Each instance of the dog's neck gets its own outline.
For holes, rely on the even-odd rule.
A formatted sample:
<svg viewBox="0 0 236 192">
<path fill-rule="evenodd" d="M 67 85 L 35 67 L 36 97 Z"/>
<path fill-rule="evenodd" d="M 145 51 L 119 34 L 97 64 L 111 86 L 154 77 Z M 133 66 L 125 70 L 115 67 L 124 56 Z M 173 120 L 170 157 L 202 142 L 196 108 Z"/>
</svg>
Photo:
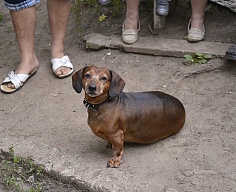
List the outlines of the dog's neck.
<svg viewBox="0 0 236 192">
<path fill-rule="evenodd" d="M 88 110 L 92 110 L 96 112 L 97 112 L 99 108 L 102 104 L 111 100 L 112 98 L 109 96 L 107 97 L 102 101 L 100 103 L 94 104 L 87 101 L 86 98 L 84 99 L 83 103 Z"/>
</svg>

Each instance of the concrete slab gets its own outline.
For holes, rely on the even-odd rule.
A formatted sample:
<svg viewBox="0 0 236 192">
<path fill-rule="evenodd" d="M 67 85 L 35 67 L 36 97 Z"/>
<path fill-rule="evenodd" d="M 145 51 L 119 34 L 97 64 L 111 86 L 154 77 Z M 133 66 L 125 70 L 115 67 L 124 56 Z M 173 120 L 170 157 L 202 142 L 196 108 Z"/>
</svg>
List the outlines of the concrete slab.
<svg viewBox="0 0 236 192">
<path fill-rule="evenodd" d="M 204 42 L 204 41 L 197 43 L 189 43 L 185 40 L 170 39 L 162 38 L 139 37 L 139 41 L 132 45 L 128 45 L 122 42 L 121 36 L 106 36 L 96 33 L 92 33 L 84 37 L 86 44 L 86 48 L 91 49 L 100 49 L 104 48 L 119 49 L 132 53 L 147 54 L 152 55 L 165 56 L 182 57 L 186 54 L 196 53 L 210 53 L 217 56 L 224 56 L 226 51 L 232 44 L 225 43 L 211 42 Z"/>
<path fill-rule="evenodd" d="M 72 88 L 70 77 L 61 81 L 53 77 L 48 66 L 44 65 L 40 68 L 39 73 L 33 78 L 18 92 L 12 95 L 1 94 L 0 107 L 0 128 L 1 134 L 0 149 L 6 151 L 12 144 L 17 155 L 27 158 L 32 157 L 35 163 L 43 165 L 48 173 L 68 181 L 75 181 L 80 191 L 115 192 L 169 192 L 192 191 L 221 191 L 222 187 L 228 191 L 235 189 L 235 165 L 236 161 L 235 154 L 235 109 L 230 106 L 235 106 L 236 102 L 235 77 L 235 66 L 228 70 L 223 59 L 214 59 L 205 65 L 191 66 L 184 66 L 180 58 L 161 57 L 132 54 L 111 50 L 111 56 L 107 56 L 107 50 L 101 50 L 97 52 L 81 52 L 77 55 L 74 49 L 72 58 L 74 62 L 80 61 L 76 68 L 78 69 L 89 63 L 108 67 L 120 74 L 128 82 L 124 91 L 161 90 L 177 97 L 183 102 L 187 112 L 187 121 L 182 131 L 176 135 L 151 145 L 142 145 L 126 144 L 123 158 L 124 162 L 118 169 L 106 168 L 106 162 L 112 155 L 112 150 L 106 148 L 106 141 L 100 139 L 93 134 L 86 122 L 86 110 L 82 103 L 84 94 L 76 94 Z M 4 66 L 4 71 L 0 71 L 2 77 L 6 71 Z M 46 57 L 39 61 L 46 63 Z M 221 183 L 227 183 L 226 187 Z"/>
</svg>

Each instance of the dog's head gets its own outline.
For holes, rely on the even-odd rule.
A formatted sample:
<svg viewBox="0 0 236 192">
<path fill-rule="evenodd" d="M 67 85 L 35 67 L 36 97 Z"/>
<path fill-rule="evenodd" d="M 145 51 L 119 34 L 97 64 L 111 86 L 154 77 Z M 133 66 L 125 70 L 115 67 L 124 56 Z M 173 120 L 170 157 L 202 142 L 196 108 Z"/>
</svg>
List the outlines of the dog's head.
<svg viewBox="0 0 236 192">
<path fill-rule="evenodd" d="M 86 94 L 91 97 L 98 97 L 102 95 L 109 95 L 110 97 L 114 97 L 118 95 L 123 89 L 125 85 L 125 81 L 116 73 L 115 72 L 104 67 L 88 66 L 86 66 L 75 73 L 72 77 L 72 83 L 73 87 L 76 92 L 81 93 L 82 89 L 83 88 Z"/>
</svg>

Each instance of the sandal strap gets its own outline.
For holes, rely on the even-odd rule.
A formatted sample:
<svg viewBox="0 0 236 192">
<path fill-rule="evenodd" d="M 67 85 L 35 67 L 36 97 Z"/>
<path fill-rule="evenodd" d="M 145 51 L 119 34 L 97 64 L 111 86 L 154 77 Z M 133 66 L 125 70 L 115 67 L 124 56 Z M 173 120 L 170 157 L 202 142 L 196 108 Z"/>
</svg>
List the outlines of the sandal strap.
<svg viewBox="0 0 236 192">
<path fill-rule="evenodd" d="M 28 79 L 30 75 L 26 74 L 16 74 L 15 71 L 9 71 L 11 72 L 7 75 L 9 76 L 5 78 L 2 84 L 9 83 L 11 82 L 15 87 L 15 89 L 16 89 L 22 86 L 27 79 Z"/>
<path fill-rule="evenodd" d="M 66 55 L 66 56 L 61 57 L 63 58 L 55 58 L 51 59 L 52 66 L 52 70 L 55 72 L 58 68 L 62 67 L 62 66 L 71 68 L 72 69 L 73 69 L 73 65 L 70 61 L 69 57 Z"/>
</svg>

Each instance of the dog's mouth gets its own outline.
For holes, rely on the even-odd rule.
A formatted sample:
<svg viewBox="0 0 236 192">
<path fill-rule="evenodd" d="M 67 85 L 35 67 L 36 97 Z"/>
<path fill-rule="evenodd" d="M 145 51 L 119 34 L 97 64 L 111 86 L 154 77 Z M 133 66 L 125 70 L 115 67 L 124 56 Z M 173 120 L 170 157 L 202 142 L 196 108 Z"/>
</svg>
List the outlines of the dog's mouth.
<svg viewBox="0 0 236 192">
<path fill-rule="evenodd" d="M 91 97 L 96 97 L 101 95 L 101 92 L 97 91 L 99 90 L 94 91 L 86 90 L 86 94 L 90 96 Z"/>
<path fill-rule="evenodd" d="M 91 97 L 97 97 L 99 95 L 97 93 L 91 92 L 87 92 L 87 94 Z"/>
</svg>

